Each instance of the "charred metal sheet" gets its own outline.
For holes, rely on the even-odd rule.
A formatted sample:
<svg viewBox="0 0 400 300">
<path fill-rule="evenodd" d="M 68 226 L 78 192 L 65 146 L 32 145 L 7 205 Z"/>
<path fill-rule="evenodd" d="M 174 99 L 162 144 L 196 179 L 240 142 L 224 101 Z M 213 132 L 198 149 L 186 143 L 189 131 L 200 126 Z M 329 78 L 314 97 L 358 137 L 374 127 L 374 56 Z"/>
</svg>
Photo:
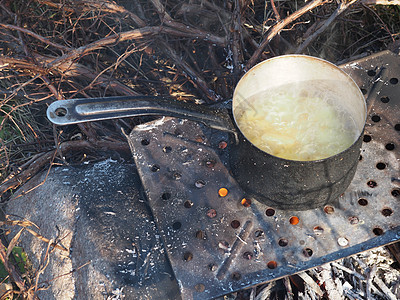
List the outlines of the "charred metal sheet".
<svg viewBox="0 0 400 300">
<path fill-rule="evenodd" d="M 341 67 L 352 76 L 368 98 L 369 112 L 359 165 L 355 177 L 347 191 L 334 204 L 307 211 L 285 211 L 266 206 L 253 199 L 246 199 L 241 189 L 230 175 L 226 159 L 229 149 L 228 136 L 224 133 L 207 129 L 198 124 L 184 120 L 165 118 L 137 127 L 131 134 L 129 140 L 146 193 L 184 299 L 208 299 L 295 273 L 372 248 L 391 243 L 400 239 L 400 137 L 400 61 L 399 57 L 389 52 L 379 54 L 346 64 Z"/>
</svg>

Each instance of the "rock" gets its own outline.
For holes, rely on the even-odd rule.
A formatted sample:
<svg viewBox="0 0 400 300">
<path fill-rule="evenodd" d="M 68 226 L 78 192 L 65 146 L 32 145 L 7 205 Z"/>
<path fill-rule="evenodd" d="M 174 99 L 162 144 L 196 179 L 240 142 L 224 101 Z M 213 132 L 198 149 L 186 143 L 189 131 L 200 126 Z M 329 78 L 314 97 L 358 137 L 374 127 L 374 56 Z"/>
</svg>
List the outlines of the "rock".
<svg viewBox="0 0 400 300">
<path fill-rule="evenodd" d="M 39 298 L 48 300 L 91 299 L 180 299 L 179 289 L 165 252 L 149 208 L 141 192 L 141 184 L 135 166 L 110 160 L 77 167 L 68 166 L 53 168 L 47 176 L 45 172 L 30 180 L 14 197 L 7 205 L 6 214 L 28 219 L 40 228 L 30 227 L 42 236 L 59 241 L 69 252 L 56 249 L 49 255 L 49 263 L 39 278 L 40 288 L 49 285 L 49 289 L 38 292 Z M 43 267 L 47 244 L 25 231 L 20 239 L 20 245 L 25 249 L 34 268 Z M 20 229 L 13 227 L 11 237 Z"/>
</svg>

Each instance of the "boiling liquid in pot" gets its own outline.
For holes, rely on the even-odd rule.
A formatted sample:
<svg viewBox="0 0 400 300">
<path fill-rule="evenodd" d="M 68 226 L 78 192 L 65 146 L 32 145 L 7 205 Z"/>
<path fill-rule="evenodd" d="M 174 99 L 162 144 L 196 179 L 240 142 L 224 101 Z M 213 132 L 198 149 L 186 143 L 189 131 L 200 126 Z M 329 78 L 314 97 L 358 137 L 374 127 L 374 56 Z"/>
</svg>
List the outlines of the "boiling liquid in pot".
<svg viewBox="0 0 400 300">
<path fill-rule="evenodd" d="M 336 102 L 327 96 L 319 95 L 311 95 L 306 91 L 293 91 L 280 89 L 275 92 L 270 91 L 257 94 L 245 100 L 235 110 L 236 121 L 241 131 L 248 140 L 260 149 L 275 156 L 290 160 L 307 161 L 326 158 L 341 152 L 351 146 L 355 141 L 359 134 L 354 121 L 350 114 L 333 103 Z"/>
</svg>

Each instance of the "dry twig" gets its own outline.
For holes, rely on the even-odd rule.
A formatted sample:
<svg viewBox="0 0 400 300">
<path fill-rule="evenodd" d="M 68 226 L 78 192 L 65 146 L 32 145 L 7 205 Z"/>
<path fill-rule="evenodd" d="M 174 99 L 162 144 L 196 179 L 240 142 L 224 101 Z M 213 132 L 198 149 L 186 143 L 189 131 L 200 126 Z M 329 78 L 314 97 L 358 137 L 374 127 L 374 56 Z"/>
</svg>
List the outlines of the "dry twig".
<svg viewBox="0 0 400 300">
<path fill-rule="evenodd" d="M 318 296 L 322 297 L 324 293 L 323 292 L 319 286 L 314 280 L 314 279 L 305 272 L 302 272 L 297 274 L 300 278 L 304 280 L 305 283 L 308 284 L 310 288 L 314 290 L 314 291 Z"/>
<path fill-rule="evenodd" d="M 324 4 L 324 0 L 313 0 L 298 10 L 276 24 L 269 32 L 264 38 L 262 42 L 260 43 L 259 47 L 253 54 L 247 62 L 246 66 L 246 70 L 250 69 L 257 61 L 259 57 L 271 40 L 284 28 L 298 18 L 311 10 L 319 6 Z"/>
<path fill-rule="evenodd" d="M 294 53 L 300 53 L 314 40 L 324 31 L 326 30 L 339 15 L 348 9 L 348 8 L 359 0 L 353 0 L 349 1 L 342 1 L 340 2 L 338 8 L 334 11 L 336 12 L 332 13 L 330 17 L 321 24 L 317 30 L 305 40 L 303 42 L 297 49 Z"/>
</svg>

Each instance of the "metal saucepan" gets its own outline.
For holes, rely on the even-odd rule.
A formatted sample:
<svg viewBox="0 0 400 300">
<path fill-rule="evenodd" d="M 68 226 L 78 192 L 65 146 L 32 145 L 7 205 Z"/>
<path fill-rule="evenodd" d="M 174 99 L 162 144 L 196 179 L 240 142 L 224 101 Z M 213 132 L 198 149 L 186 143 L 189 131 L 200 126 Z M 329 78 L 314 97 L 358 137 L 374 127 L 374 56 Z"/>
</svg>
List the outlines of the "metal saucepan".
<svg viewBox="0 0 400 300">
<path fill-rule="evenodd" d="M 319 207 L 336 200 L 348 187 L 355 173 L 359 157 L 367 111 L 365 100 L 359 88 L 351 78 L 336 66 L 322 59 L 303 55 L 284 55 L 261 62 L 248 71 L 237 84 L 232 101 L 233 122 L 227 109 L 199 105 L 155 97 L 119 97 L 84 99 L 71 99 L 52 103 L 47 110 L 47 116 L 53 123 L 61 125 L 115 118 L 145 115 L 163 115 L 189 119 L 201 122 L 213 128 L 230 132 L 236 136 L 230 150 L 230 163 L 233 176 L 248 195 L 266 204 L 276 208 L 301 210 Z"/>
</svg>

